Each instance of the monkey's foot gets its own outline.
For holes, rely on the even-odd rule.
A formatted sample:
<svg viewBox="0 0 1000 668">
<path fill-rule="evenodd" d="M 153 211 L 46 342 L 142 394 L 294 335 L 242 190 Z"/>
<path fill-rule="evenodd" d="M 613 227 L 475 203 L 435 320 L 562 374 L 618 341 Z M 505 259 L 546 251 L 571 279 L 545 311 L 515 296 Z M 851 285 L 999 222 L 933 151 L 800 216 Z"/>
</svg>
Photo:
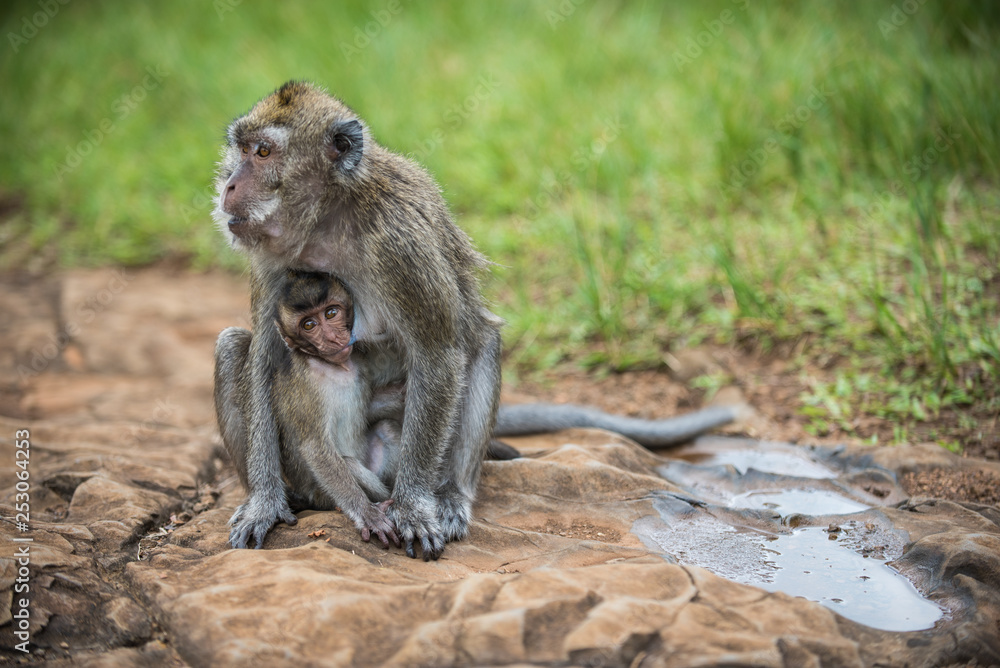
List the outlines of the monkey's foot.
<svg viewBox="0 0 1000 668">
<path fill-rule="evenodd" d="M 395 526 L 386 514 L 386 510 L 393 504 L 393 500 L 389 499 L 376 504 L 369 504 L 365 509 L 359 522 L 356 522 L 361 533 L 362 539 L 369 543 L 372 532 L 379 538 L 384 547 L 388 548 L 390 539 L 398 548 L 401 544 L 395 530 Z"/>
<path fill-rule="evenodd" d="M 446 541 L 436 516 L 436 506 L 435 499 L 432 495 L 411 497 L 405 502 L 406 497 L 397 493 L 394 505 L 388 509 L 388 515 L 394 522 L 408 557 L 416 558 L 415 541 L 419 541 L 424 560 L 438 559 L 442 552 Z"/>
<path fill-rule="evenodd" d="M 255 541 L 255 549 L 260 549 L 267 533 L 272 527 L 280 521 L 292 525 L 297 524 L 297 519 L 283 498 L 279 503 L 268 500 L 260 501 L 251 499 L 238 507 L 229 522 L 232 527 L 229 538 L 230 545 L 236 549 L 246 549 L 251 538 Z"/>
<path fill-rule="evenodd" d="M 439 523 L 442 528 L 446 541 L 459 540 L 465 537 L 468 532 L 468 527 L 472 518 L 472 501 L 467 497 L 451 482 L 437 490 L 436 494 L 437 504 L 437 515 Z"/>
</svg>

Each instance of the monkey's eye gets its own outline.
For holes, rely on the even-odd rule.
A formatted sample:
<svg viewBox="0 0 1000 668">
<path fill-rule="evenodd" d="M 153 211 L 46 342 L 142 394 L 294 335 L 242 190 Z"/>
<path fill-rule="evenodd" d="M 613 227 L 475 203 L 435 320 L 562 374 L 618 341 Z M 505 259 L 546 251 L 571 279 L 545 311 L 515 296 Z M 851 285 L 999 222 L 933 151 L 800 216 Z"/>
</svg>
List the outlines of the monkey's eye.
<svg viewBox="0 0 1000 668">
<path fill-rule="evenodd" d="M 316 327 L 318 323 L 314 320 L 310 318 L 303 321 L 301 324 L 302 329 L 309 331 Z"/>
<path fill-rule="evenodd" d="M 260 157 L 264 158 L 268 157 L 270 153 L 270 149 L 264 146 L 260 146 L 257 151 L 257 153 Z"/>
<path fill-rule="evenodd" d="M 332 307 L 327 308 L 325 312 L 325 317 L 328 319 L 332 319 L 336 317 L 339 312 L 339 308 L 330 306 Z"/>
</svg>

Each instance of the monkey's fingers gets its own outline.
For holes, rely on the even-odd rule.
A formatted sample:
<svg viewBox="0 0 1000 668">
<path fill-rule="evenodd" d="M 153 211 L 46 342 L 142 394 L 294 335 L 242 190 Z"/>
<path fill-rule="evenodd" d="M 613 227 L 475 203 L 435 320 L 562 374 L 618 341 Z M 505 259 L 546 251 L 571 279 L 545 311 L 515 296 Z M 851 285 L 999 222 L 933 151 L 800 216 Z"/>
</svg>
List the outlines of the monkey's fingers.
<svg viewBox="0 0 1000 668">
<path fill-rule="evenodd" d="M 235 549 L 247 549 L 249 546 L 249 541 L 256 536 L 255 526 L 251 523 L 242 521 L 231 530 L 229 539 L 230 545 Z M 263 538 L 262 537 L 257 540 L 256 548 L 260 548 Z M 266 527 L 264 532 L 266 533 Z"/>
<path fill-rule="evenodd" d="M 432 541 L 430 537 L 424 535 L 420 537 L 424 561 L 437 560 L 443 552 L 444 546 L 443 541 Z M 434 542 L 439 542 L 439 545 L 434 545 Z"/>
<path fill-rule="evenodd" d="M 363 527 L 360 531 L 362 539 L 366 543 L 370 541 L 370 537 L 371 535 L 370 531 L 367 527 Z"/>
<path fill-rule="evenodd" d="M 440 539 L 436 541 L 426 535 L 420 535 L 419 540 L 424 561 L 437 560 L 442 554 L 444 547 L 444 542 Z M 406 556 L 416 559 L 415 542 L 416 537 L 412 538 L 404 538 Z"/>
<path fill-rule="evenodd" d="M 387 517 L 381 527 L 373 528 L 382 543 L 384 548 L 388 549 L 391 541 L 397 548 L 401 545 L 400 540 L 396 533 L 393 525 Z"/>
<path fill-rule="evenodd" d="M 273 512 L 260 512 L 247 508 L 247 504 L 242 504 L 229 522 L 233 525 L 230 535 L 230 544 L 235 549 L 247 549 L 252 539 L 255 549 L 261 549 L 265 538 L 269 530 L 279 521 L 292 525 L 297 524 L 297 518 L 289 508 L 279 509 Z"/>
<path fill-rule="evenodd" d="M 375 529 L 375 534 L 379 539 L 382 544 L 382 547 L 386 549 L 390 546 L 386 535 L 384 530 L 379 529 Z"/>
<path fill-rule="evenodd" d="M 233 549 L 246 549 L 247 545 L 248 535 L 240 529 L 234 529 L 230 532 L 229 543 Z"/>
<path fill-rule="evenodd" d="M 261 524 L 258 524 L 254 527 L 253 534 L 255 541 L 255 549 L 262 549 L 264 540 L 268 531 L 269 531 L 270 527 L 266 527 Z"/>
</svg>

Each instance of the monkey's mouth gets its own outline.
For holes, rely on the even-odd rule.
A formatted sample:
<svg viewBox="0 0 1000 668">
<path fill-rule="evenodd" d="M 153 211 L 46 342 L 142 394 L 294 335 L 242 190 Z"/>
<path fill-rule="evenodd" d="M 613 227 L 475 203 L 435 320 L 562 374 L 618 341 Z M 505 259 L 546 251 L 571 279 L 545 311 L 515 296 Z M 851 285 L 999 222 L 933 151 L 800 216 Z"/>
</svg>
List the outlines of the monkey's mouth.
<svg viewBox="0 0 1000 668">
<path fill-rule="evenodd" d="M 232 216 L 228 222 L 228 227 L 230 231 L 235 232 L 244 226 L 249 222 L 249 218 L 244 216 Z"/>
<path fill-rule="evenodd" d="M 344 347 L 334 350 L 330 350 L 324 346 L 319 348 L 314 348 L 308 351 L 304 351 L 328 364 L 338 366 L 345 366 L 350 359 L 350 355 L 354 347 L 350 344 Z"/>
</svg>

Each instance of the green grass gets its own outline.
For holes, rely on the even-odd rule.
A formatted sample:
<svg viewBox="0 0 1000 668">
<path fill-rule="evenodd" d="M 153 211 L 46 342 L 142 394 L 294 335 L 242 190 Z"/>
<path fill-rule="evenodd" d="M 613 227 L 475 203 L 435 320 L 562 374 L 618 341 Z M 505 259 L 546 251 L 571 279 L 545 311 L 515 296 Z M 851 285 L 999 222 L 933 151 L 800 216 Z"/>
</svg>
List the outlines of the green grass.
<svg viewBox="0 0 1000 668">
<path fill-rule="evenodd" d="M 288 78 L 314 79 L 345 99 L 368 120 L 381 142 L 424 163 L 438 177 L 461 224 L 498 265 L 487 283 L 489 295 L 508 324 L 505 334 L 511 376 L 567 362 L 614 369 L 661 365 L 666 351 L 703 342 L 751 341 L 762 347 L 803 340 L 803 360 L 839 359 L 835 381 L 814 386 L 803 404 L 818 431 L 863 412 L 899 421 L 899 434 L 942 411 L 956 411 L 973 422 L 997 418 L 1000 374 L 1000 9 L 992 2 L 910 4 L 754 2 L 626 3 L 580 0 L 570 3 L 237 3 L 68 3 L 25 41 L 16 39 L 41 6 L 29 1 L 4 9 L 0 130 L 9 159 L 0 162 L 0 191 L 7 203 L 0 227 L 0 263 L 20 268 L 38 257 L 72 266 L 182 258 L 196 268 L 240 265 L 209 221 L 210 184 L 223 129 L 231 119 Z"/>
</svg>

